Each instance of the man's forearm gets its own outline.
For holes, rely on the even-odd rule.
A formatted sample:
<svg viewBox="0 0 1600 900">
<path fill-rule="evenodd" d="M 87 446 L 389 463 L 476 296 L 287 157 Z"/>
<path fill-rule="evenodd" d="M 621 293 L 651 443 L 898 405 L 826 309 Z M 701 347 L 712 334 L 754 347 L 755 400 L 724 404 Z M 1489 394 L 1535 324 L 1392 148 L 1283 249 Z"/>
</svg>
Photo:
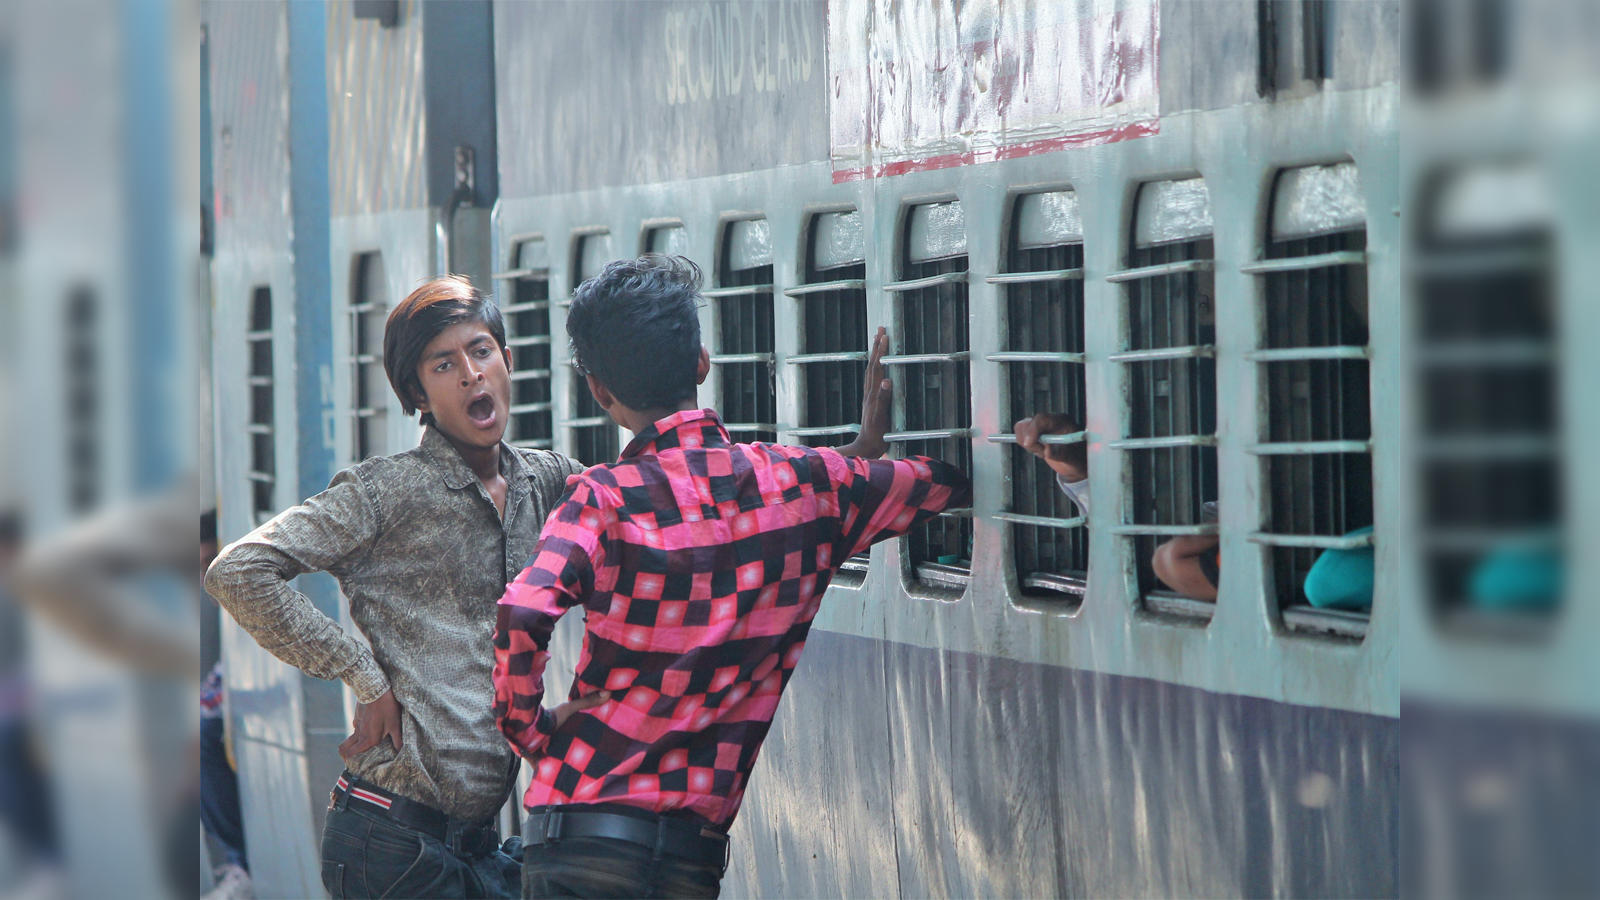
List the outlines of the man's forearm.
<svg viewBox="0 0 1600 900">
<path fill-rule="evenodd" d="M 292 588 L 273 552 L 259 545 L 243 544 L 232 547 L 215 561 L 206 576 L 206 589 L 262 648 L 284 662 L 312 676 L 346 682 L 363 704 L 373 702 L 390 688 L 387 677 L 365 646 L 345 632 L 335 621 L 316 608 L 308 598 Z"/>
</svg>

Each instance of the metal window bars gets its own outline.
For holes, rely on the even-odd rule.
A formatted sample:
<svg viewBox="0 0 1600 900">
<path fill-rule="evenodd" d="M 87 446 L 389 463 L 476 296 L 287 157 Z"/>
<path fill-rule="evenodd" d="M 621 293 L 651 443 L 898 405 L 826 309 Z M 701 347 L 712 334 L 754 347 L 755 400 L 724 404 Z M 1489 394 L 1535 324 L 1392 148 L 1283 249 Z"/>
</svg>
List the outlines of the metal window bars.
<svg viewBox="0 0 1600 900">
<path fill-rule="evenodd" d="M 1041 412 L 1061 413 L 1080 423 L 1086 421 L 1084 338 L 1083 248 L 1080 236 L 1048 246 L 1029 246 L 1024 226 L 1029 197 L 1018 199 L 1018 226 L 1012 236 L 1006 273 L 987 277 L 987 282 L 1005 287 L 1007 319 L 1007 350 L 985 356 L 1005 367 L 1009 401 L 1006 424 Z M 1008 508 L 994 517 L 1010 525 L 1017 582 L 1024 594 L 1041 595 L 1081 603 L 1085 590 L 1088 562 L 1087 522 L 1058 484 L 1054 471 L 1018 445 L 1011 433 L 989 436 L 990 443 L 1011 444 L 1011 494 Z M 1081 431 L 1071 435 L 1049 436 L 1048 443 L 1082 442 L 1087 436 Z"/>
<path fill-rule="evenodd" d="M 1243 272 L 1262 278 L 1262 349 L 1246 354 L 1263 372 L 1265 440 L 1246 448 L 1261 461 L 1267 511 L 1266 527 L 1248 536 L 1263 549 L 1276 608 L 1286 629 L 1354 639 L 1364 637 L 1368 613 L 1321 610 L 1308 605 L 1303 592 L 1305 577 L 1322 552 L 1372 545 L 1372 534 L 1350 535 L 1355 530 L 1373 524 L 1371 433 L 1364 229 L 1354 229 L 1270 240 L 1265 259 L 1241 267 Z"/>
<path fill-rule="evenodd" d="M 737 441 L 777 442 L 774 301 L 770 241 L 760 240 L 767 232 L 765 220 L 744 220 L 732 223 L 725 229 L 716 287 L 701 292 L 714 305 L 717 341 L 710 363 L 719 368 L 719 408 L 730 436 Z M 766 251 L 745 252 L 752 241 L 766 246 Z"/>
<path fill-rule="evenodd" d="M 553 449 L 553 399 L 552 390 L 549 276 L 547 256 L 542 237 L 517 242 L 511 254 L 512 268 L 492 276 L 506 284 L 511 302 L 502 306 L 507 332 L 507 346 L 512 355 L 510 425 L 507 438 L 513 445 L 537 449 Z"/>
<path fill-rule="evenodd" d="M 942 459 L 971 473 L 971 450 L 967 264 L 966 255 L 914 262 L 907 253 L 901 280 L 883 286 L 896 300 L 896 327 L 903 352 L 883 358 L 884 364 L 897 367 L 903 399 L 894 410 L 903 427 L 885 438 L 898 446 L 902 456 L 925 455 Z M 964 589 L 970 577 L 972 532 L 971 509 L 949 510 L 912 530 L 901 544 L 916 581 L 924 586 L 952 590 Z"/>
<path fill-rule="evenodd" d="M 349 360 L 352 386 L 350 412 L 352 428 L 351 462 L 356 462 L 385 452 L 385 433 L 389 386 L 382 364 L 382 346 L 386 309 L 387 285 L 381 254 L 377 252 L 358 253 L 354 261 L 350 303 L 347 308 L 349 319 Z"/>
<path fill-rule="evenodd" d="M 1162 540 L 1181 535 L 1217 534 L 1217 525 L 1204 521 L 1203 504 L 1217 498 L 1215 342 L 1211 237 L 1206 233 L 1178 240 L 1140 245 L 1137 235 L 1129 256 L 1129 268 L 1107 275 L 1108 282 L 1125 285 L 1126 350 L 1109 355 L 1109 362 L 1127 367 L 1130 405 L 1125 411 L 1125 437 L 1107 446 L 1123 452 L 1132 484 L 1122 523 L 1110 531 L 1132 542 L 1140 594 L 1147 611 L 1208 620 L 1215 604 L 1191 600 L 1161 589 L 1150 561 Z"/>
<path fill-rule="evenodd" d="M 801 322 L 801 353 L 787 358 L 786 364 L 802 367 L 800 380 L 804 393 L 799 426 L 788 431 L 807 446 L 838 446 L 858 434 L 868 344 L 864 260 L 825 266 L 817 264 L 816 241 L 817 224 L 813 222 L 805 284 L 783 292 L 796 301 Z M 841 565 L 840 574 L 859 582 L 870 565 L 870 552 L 855 555 Z"/>
<path fill-rule="evenodd" d="M 1412 369 L 1422 404 L 1415 458 L 1421 487 L 1423 572 L 1431 610 L 1439 623 L 1453 631 L 1482 632 L 1510 640 L 1547 638 L 1561 601 L 1563 477 L 1559 435 L 1560 362 L 1557 355 L 1556 246 L 1550 220 L 1551 202 L 1540 171 L 1523 160 L 1463 165 L 1425 180 L 1418 252 L 1413 254 L 1409 289 L 1418 340 Z"/>
<path fill-rule="evenodd" d="M 270 287 L 263 285 L 252 289 L 246 339 L 248 367 L 247 381 L 250 400 L 250 417 L 246 429 L 251 445 L 250 466 L 247 476 L 250 484 L 252 519 L 258 525 L 275 513 L 274 491 L 276 480 L 275 445 L 272 296 Z"/>
<path fill-rule="evenodd" d="M 587 465 L 609 463 L 616 460 L 621 451 L 617 427 L 609 415 L 594 398 L 582 373 L 572 366 L 568 402 L 569 416 L 560 422 L 560 426 L 570 431 L 574 458 Z M 574 240 L 572 262 L 574 288 L 597 273 L 609 254 L 609 233 L 595 232 L 580 235 Z M 569 297 L 557 305 L 571 306 Z M 569 355 L 565 363 L 571 368 L 572 361 Z"/>
</svg>

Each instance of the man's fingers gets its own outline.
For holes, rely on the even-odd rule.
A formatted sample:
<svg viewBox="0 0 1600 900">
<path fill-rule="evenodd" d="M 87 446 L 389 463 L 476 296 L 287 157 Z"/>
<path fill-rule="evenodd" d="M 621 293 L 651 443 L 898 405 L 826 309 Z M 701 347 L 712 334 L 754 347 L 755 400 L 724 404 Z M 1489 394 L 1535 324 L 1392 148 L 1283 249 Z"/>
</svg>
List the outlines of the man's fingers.
<svg viewBox="0 0 1600 900">
<path fill-rule="evenodd" d="M 575 709 L 589 709 L 603 704 L 607 702 L 611 699 L 611 695 L 609 691 L 601 691 L 572 701 Z"/>
</svg>

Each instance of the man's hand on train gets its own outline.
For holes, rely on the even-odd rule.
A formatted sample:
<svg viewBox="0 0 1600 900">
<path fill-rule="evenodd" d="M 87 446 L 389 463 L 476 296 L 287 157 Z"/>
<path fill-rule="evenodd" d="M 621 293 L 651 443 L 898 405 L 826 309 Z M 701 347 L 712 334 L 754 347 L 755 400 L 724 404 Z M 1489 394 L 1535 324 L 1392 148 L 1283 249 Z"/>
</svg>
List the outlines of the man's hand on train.
<svg viewBox="0 0 1600 900">
<path fill-rule="evenodd" d="M 1041 436 L 1053 434 L 1065 434 L 1083 430 L 1082 426 L 1066 416 L 1058 413 L 1039 413 L 1034 416 L 1017 421 L 1014 425 L 1014 433 L 1019 446 L 1042 459 L 1067 482 L 1078 482 L 1088 478 L 1087 448 L 1084 442 L 1065 444 L 1046 444 L 1039 440 Z"/>
<path fill-rule="evenodd" d="M 574 700 L 570 700 L 553 707 L 550 711 L 554 719 L 554 728 L 558 729 L 576 712 L 593 708 L 602 705 L 611 699 L 610 691 L 601 691 Z"/>
<path fill-rule="evenodd" d="M 342 758 L 349 759 L 376 746 L 387 736 L 397 752 L 402 747 L 401 728 L 401 708 L 391 689 L 371 703 L 359 704 L 352 725 L 353 733 L 339 745 L 339 752 Z"/>
<path fill-rule="evenodd" d="M 860 431 L 855 440 L 837 449 L 844 455 L 871 458 L 880 458 L 888 448 L 884 436 L 891 430 L 892 394 L 892 382 L 887 378 L 882 358 L 888 351 L 889 342 L 886 329 L 880 325 L 873 338 L 865 373 Z"/>
</svg>

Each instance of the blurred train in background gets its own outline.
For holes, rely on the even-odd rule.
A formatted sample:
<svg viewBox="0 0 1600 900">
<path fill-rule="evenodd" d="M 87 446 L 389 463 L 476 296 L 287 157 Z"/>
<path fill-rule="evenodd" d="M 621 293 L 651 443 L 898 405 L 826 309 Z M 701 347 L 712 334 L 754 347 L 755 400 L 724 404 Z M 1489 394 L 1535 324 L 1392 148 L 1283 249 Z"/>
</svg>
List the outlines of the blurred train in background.
<svg viewBox="0 0 1600 900">
<path fill-rule="evenodd" d="M 1600 573 L 1595 557 L 1600 481 L 1578 450 L 1600 437 L 1600 357 L 1586 345 L 1600 334 L 1596 123 L 1582 27 L 1528 4 L 1418 2 L 1286 0 L 1071 0 L 1067 2 L 282 2 L 201 4 L 201 158 L 210 452 L 201 460 L 226 542 L 324 485 L 340 467 L 418 440 L 385 382 L 379 353 L 386 311 L 424 277 L 454 270 L 492 287 L 506 314 L 516 366 L 511 441 L 605 463 L 625 444 L 567 364 L 563 298 L 608 260 L 651 250 L 689 255 L 709 273 L 703 327 L 715 366 L 701 400 L 721 410 L 737 438 L 832 444 L 849 440 L 870 329 L 890 326 L 898 452 L 934 453 L 969 469 L 974 506 L 847 564 L 830 591 L 735 828 L 727 896 L 1392 895 L 1404 888 L 1521 895 L 1600 884 L 1583 836 L 1596 834 L 1594 761 Z M 318 896 L 317 833 L 353 701 L 342 687 L 288 670 L 225 621 L 228 708 L 259 895 Z M 1045 409 L 1083 422 L 1095 504 L 1080 517 L 1039 462 L 1008 441 L 1012 421 Z M 1181 533 L 1219 536 L 1221 581 L 1215 604 L 1166 592 L 1148 565 L 1155 543 Z M 1302 581 L 1319 552 L 1370 547 L 1376 562 L 1370 611 L 1309 606 Z M 316 575 L 301 586 L 327 613 L 349 621 L 333 579 Z M 68 338 L 100 328 L 89 293 L 67 304 Z M 579 628 L 567 621 L 551 672 L 570 672 Z"/>
</svg>

